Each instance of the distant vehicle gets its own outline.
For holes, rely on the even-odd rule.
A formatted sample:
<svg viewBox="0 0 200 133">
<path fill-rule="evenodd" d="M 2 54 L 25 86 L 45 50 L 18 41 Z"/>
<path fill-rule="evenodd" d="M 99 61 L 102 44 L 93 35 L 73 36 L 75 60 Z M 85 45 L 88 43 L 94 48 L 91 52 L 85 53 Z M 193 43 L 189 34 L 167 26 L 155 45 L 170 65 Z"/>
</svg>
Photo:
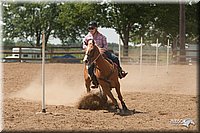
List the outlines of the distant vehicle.
<svg viewBox="0 0 200 133">
<path fill-rule="evenodd" d="M 141 44 L 136 44 L 133 46 L 137 47 L 140 47 L 146 45 L 143 43 L 139 43 Z"/>
<path fill-rule="evenodd" d="M 30 60 L 28 61 L 28 59 L 41 59 L 41 49 L 35 48 L 21 48 L 21 53 L 22 51 L 21 57 L 22 61 L 21 59 L 20 62 L 31 62 L 35 62 L 35 60 Z M 13 54 L 10 56 L 5 57 L 2 61 L 5 62 L 19 62 L 19 58 L 19 54 L 13 53 L 15 54 Z M 19 52 L 20 48 L 14 48 L 13 47 L 12 52 Z M 39 53 L 37 54 L 31 54 L 33 53 Z M 25 60 L 22 59 L 27 59 L 27 61 Z"/>
<path fill-rule="evenodd" d="M 52 63 L 81 63 L 79 59 L 78 59 L 74 56 L 70 54 L 66 54 L 63 56 L 53 56 L 51 60 Z"/>
</svg>

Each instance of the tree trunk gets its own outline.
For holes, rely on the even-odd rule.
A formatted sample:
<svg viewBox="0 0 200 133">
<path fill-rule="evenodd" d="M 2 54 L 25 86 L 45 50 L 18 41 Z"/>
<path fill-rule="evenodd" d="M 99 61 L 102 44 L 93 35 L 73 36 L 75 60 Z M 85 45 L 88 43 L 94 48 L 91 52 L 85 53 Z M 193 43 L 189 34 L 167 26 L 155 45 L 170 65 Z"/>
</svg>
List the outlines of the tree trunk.
<svg viewBox="0 0 200 133">
<path fill-rule="evenodd" d="M 128 41 L 125 39 L 123 43 L 124 44 L 123 55 L 124 56 L 128 56 Z"/>
<path fill-rule="evenodd" d="M 185 7 L 184 3 L 180 3 L 179 22 L 179 28 L 180 42 L 180 63 L 184 63 L 186 62 L 186 58 L 185 43 Z"/>
<path fill-rule="evenodd" d="M 40 40 L 41 36 L 40 38 L 41 34 L 39 30 L 37 33 L 36 31 L 36 46 L 40 46 Z"/>
<path fill-rule="evenodd" d="M 128 26 L 124 29 L 126 30 L 123 30 L 123 36 L 124 34 L 123 38 L 124 37 L 122 40 L 124 45 L 123 53 L 123 56 L 128 56 L 128 47 L 129 37 L 130 33 L 129 35 L 130 27 L 130 25 L 126 25 Z"/>
<path fill-rule="evenodd" d="M 48 30 L 45 35 L 45 44 L 46 46 L 50 35 L 50 32 L 52 31 Z"/>
</svg>

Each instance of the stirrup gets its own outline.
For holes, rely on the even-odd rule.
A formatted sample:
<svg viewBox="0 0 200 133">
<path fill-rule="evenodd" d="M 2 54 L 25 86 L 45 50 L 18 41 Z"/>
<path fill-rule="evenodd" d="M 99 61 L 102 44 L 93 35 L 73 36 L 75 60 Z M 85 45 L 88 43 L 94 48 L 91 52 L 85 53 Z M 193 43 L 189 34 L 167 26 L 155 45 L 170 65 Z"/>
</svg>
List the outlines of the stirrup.
<svg viewBox="0 0 200 133">
<path fill-rule="evenodd" d="M 129 72 L 121 71 L 119 74 L 119 78 L 121 79 L 125 77 L 128 73 Z"/>
<path fill-rule="evenodd" d="M 97 79 L 96 76 L 92 76 L 94 77 L 91 77 L 92 82 L 90 83 L 92 83 L 91 88 L 96 89 L 94 88 L 98 88 L 99 84 Z"/>
</svg>

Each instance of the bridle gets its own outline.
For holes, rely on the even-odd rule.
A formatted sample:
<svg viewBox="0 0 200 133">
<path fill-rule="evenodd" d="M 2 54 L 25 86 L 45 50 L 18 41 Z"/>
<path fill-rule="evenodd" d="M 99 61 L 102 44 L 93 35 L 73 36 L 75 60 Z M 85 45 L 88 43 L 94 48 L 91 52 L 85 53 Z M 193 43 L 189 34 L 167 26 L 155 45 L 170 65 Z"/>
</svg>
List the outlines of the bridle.
<svg viewBox="0 0 200 133">
<path fill-rule="evenodd" d="M 99 58 L 101 55 L 101 53 L 98 54 L 96 58 L 92 61 L 91 60 L 91 59 L 94 55 L 94 51 L 91 56 L 91 51 L 90 53 L 87 51 L 86 50 L 85 56 L 83 60 L 84 62 L 85 60 L 85 63 L 89 66 L 93 64 L 93 63 L 97 63 L 96 62 Z M 93 39 L 92 42 L 93 46 L 95 43 Z M 90 61 L 91 61 L 91 62 L 90 63 Z"/>
<path fill-rule="evenodd" d="M 94 63 L 98 60 L 101 55 L 100 52 L 97 57 L 91 62 L 88 64 L 93 64 Z M 88 56 L 86 57 L 90 57 L 91 58 L 89 54 L 84 54 Z"/>
</svg>

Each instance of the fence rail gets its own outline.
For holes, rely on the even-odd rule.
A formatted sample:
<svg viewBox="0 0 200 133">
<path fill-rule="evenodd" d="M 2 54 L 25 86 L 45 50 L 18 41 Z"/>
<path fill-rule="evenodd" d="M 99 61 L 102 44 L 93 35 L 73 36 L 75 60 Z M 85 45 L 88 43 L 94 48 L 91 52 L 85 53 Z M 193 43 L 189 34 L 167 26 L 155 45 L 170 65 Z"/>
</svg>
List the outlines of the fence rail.
<svg viewBox="0 0 200 133">
<path fill-rule="evenodd" d="M 158 64 L 163 65 L 161 64 L 166 64 L 167 60 L 169 61 L 169 64 L 176 64 L 181 62 L 179 61 L 183 58 L 187 59 L 186 60 L 186 64 L 191 61 L 194 62 L 198 62 L 200 59 L 198 55 L 198 54 L 200 51 L 200 50 L 196 49 L 186 49 L 184 50 L 186 54 L 187 55 L 180 55 L 180 52 L 183 52 L 179 49 L 173 50 L 170 48 L 169 49 L 169 54 L 167 58 L 167 47 L 159 47 L 158 49 L 158 53 L 157 58 Z M 121 57 L 121 59 L 122 63 L 127 64 L 139 64 L 140 62 L 141 54 L 142 56 L 142 63 L 145 64 L 155 64 L 156 62 L 156 47 L 143 46 L 142 55 L 139 47 L 137 47 L 133 48 L 133 47 L 129 49 L 129 56 L 127 57 Z"/>
<path fill-rule="evenodd" d="M 24 46 L 26 47 L 19 46 L 9 47 L 11 46 L 7 46 L 0 50 L 2 54 L 0 58 L 3 60 L 6 60 L 12 62 L 12 61 L 19 62 L 26 62 L 31 61 L 29 62 L 37 61 L 41 61 L 42 53 L 42 47 L 36 47 Z M 82 49 L 82 47 L 66 46 L 61 46 L 57 47 L 46 47 L 46 53 L 45 51 L 46 56 L 45 60 L 48 62 L 63 62 L 67 63 L 68 62 L 72 63 L 75 62 L 79 62 L 81 63 L 85 52 Z M 178 63 L 181 58 L 186 58 L 186 61 L 199 61 L 199 57 L 198 54 L 200 50 L 192 50 L 187 49 L 185 50 L 186 54 L 185 56 L 180 55 L 180 49 L 173 50 L 173 52 L 170 48 L 169 55 L 169 62 L 174 63 Z M 156 59 L 155 48 L 146 48 L 146 50 L 144 46 L 142 57 L 143 57 L 143 63 L 155 63 Z M 138 63 L 140 59 L 140 50 L 136 48 L 135 48 L 129 51 L 129 58 L 123 57 L 121 57 L 122 62 L 125 63 Z M 165 63 L 167 58 L 166 57 L 166 49 L 160 49 L 159 47 L 158 58 L 159 63 Z M 32 48 L 41 49 L 41 51 L 33 52 L 27 52 L 22 50 L 22 48 Z M 63 56 L 65 55 L 72 55 L 76 58 L 53 58 L 56 56 Z M 18 54 L 18 58 L 12 57 L 14 58 L 5 58 L 10 55 L 15 55 L 13 54 Z M 22 56 L 26 54 L 30 54 L 35 56 L 30 58 Z M 13 52 L 12 49 L 15 48 L 19 48 L 19 52 Z M 118 55 L 118 52 L 114 54 Z M 113 52 L 115 51 L 109 50 Z"/>
<path fill-rule="evenodd" d="M 184 52 L 185 51 L 178 50 L 173 50 L 173 53 L 176 53 L 172 55 L 174 62 L 178 63 L 176 62 L 180 62 L 181 59 L 185 58 L 187 62 L 188 61 L 194 61 L 198 62 L 200 59 L 198 53 L 199 55 L 200 50 L 189 50 L 187 49 L 185 50 L 186 55 L 180 55 L 180 52 Z"/>
<path fill-rule="evenodd" d="M 6 62 L 16 62 L 41 61 L 42 59 L 42 47 L 31 47 L 27 46 L 23 47 L 21 46 L 17 46 L 11 47 L 7 46 L 2 48 L 4 49 L 0 51 L 2 54 L 2 55 L 1 59 Z M 82 49 L 82 47 L 66 46 L 62 46 L 57 47 L 46 47 L 45 52 L 46 57 L 45 60 L 49 62 L 68 62 L 73 63 L 81 62 L 81 61 L 83 58 L 84 53 L 85 53 Z M 30 49 L 30 52 L 26 51 L 23 51 L 23 48 L 28 48 L 33 49 L 31 48 L 38 49 L 41 51 L 32 51 L 32 53 Z M 59 58 L 58 56 L 63 56 L 65 55 L 72 55 L 68 58 Z M 15 52 L 11 50 L 14 48 L 19 48 L 19 52 Z M 30 55 L 34 56 L 30 58 L 29 57 L 25 57 L 22 55 Z M 5 58 L 9 55 L 10 55 L 14 56 L 9 58 Z M 15 56 L 13 55 L 17 55 L 17 57 L 14 57 Z M 56 55 L 57 57 L 58 58 L 54 58 Z M 75 58 L 72 58 L 73 57 Z"/>
</svg>

